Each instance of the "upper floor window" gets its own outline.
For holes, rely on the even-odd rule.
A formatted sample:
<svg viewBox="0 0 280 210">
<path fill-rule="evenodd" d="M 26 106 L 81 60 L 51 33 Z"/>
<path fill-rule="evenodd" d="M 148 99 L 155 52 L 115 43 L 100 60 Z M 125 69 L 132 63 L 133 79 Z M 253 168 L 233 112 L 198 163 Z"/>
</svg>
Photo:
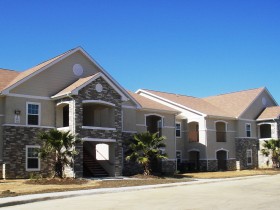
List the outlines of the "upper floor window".
<svg viewBox="0 0 280 210">
<path fill-rule="evenodd" d="M 246 137 L 251 137 L 251 124 L 250 123 L 246 123 Z"/>
<path fill-rule="evenodd" d="M 26 170 L 29 171 L 36 171 L 40 170 L 40 162 L 39 160 L 38 149 L 41 147 L 37 146 L 26 146 Z"/>
<path fill-rule="evenodd" d="M 180 138 L 181 136 L 181 123 L 177 122 L 176 125 L 176 137 Z"/>
<path fill-rule="evenodd" d="M 39 125 L 40 119 L 40 104 L 38 103 L 27 103 L 27 125 Z"/>
<path fill-rule="evenodd" d="M 216 141 L 219 142 L 226 142 L 226 123 L 224 122 L 216 122 Z"/>
</svg>

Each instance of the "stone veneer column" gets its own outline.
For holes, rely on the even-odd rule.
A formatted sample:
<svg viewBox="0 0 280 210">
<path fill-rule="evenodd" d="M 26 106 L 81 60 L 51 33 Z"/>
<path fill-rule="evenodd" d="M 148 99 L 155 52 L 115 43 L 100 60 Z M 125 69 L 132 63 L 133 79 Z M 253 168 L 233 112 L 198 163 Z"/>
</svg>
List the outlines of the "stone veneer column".
<svg viewBox="0 0 280 210">
<path fill-rule="evenodd" d="M 115 157 L 113 161 L 115 165 L 115 176 L 119 176 L 122 175 L 122 114 L 121 109 L 122 102 L 121 97 L 104 79 L 100 77 L 80 90 L 78 96 L 73 96 L 74 100 L 75 118 L 75 132 L 80 139 L 86 137 L 90 138 L 109 139 L 116 139 L 115 148 Z M 115 119 L 114 126 L 117 130 L 104 130 L 82 129 L 83 123 L 83 100 L 100 100 L 108 102 L 115 104 L 114 111 Z M 76 148 L 79 153 L 75 158 L 74 169 L 77 177 L 82 176 L 83 168 L 83 143 L 81 143 L 76 146 Z M 102 92 L 97 92 L 95 88 L 97 84 L 101 84 L 103 88 Z"/>
</svg>

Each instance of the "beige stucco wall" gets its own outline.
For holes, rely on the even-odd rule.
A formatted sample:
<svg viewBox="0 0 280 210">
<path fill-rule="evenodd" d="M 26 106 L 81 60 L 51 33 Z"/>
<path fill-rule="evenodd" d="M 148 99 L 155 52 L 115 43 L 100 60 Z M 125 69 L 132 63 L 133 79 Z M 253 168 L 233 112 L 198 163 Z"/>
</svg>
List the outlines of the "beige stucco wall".
<svg viewBox="0 0 280 210">
<path fill-rule="evenodd" d="M 95 74 L 100 70 L 88 59 L 79 51 L 69 56 L 63 60 L 57 63 L 18 86 L 11 91 L 13 93 L 30 95 L 43 96 L 50 96 L 54 95 L 71 84 L 75 81 L 82 77 L 86 77 Z M 73 64 L 81 64 L 83 68 L 84 72 L 80 77 L 73 74 Z"/>
<path fill-rule="evenodd" d="M 228 154 L 228 158 L 235 158 L 235 140 L 237 128 L 237 121 L 235 120 L 212 118 L 207 118 L 206 122 L 207 126 L 207 149 L 206 151 L 208 160 L 209 159 L 216 159 L 216 152 L 219 150 L 225 150 L 229 151 Z M 216 139 L 216 122 L 220 122 L 221 121 L 226 123 L 227 130 L 226 135 L 226 142 L 217 142 Z"/>
<path fill-rule="evenodd" d="M 136 131 L 136 109 L 124 108 L 122 109 L 123 117 L 123 131 Z"/>
<path fill-rule="evenodd" d="M 252 138 L 256 138 L 258 137 L 258 133 L 257 124 L 255 121 L 242 120 L 238 120 L 237 125 L 237 137 L 243 138 L 241 137 L 246 137 L 247 133 L 246 135 L 246 125 L 247 123 L 251 124 L 251 136 Z"/>
<path fill-rule="evenodd" d="M 8 124 L 15 124 L 14 120 L 15 114 L 14 116 L 14 112 L 16 109 L 21 111 L 20 118 L 20 125 L 26 125 L 26 110 L 27 102 L 31 102 L 40 103 L 41 105 L 41 120 L 40 125 L 43 126 L 55 126 L 55 104 L 53 101 L 47 100 L 31 99 L 16 97 L 6 97 L 5 104 L 5 123 Z"/>
<path fill-rule="evenodd" d="M 274 106 L 276 105 L 275 103 L 270 96 L 266 91 L 265 91 L 260 94 L 260 95 L 251 105 L 241 116 L 240 118 L 247 119 L 256 119 L 264 109 L 266 107 Z M 264 97 L 266 100 L 266 105 L 263 105 L 262 100 Z"/>
</svg>

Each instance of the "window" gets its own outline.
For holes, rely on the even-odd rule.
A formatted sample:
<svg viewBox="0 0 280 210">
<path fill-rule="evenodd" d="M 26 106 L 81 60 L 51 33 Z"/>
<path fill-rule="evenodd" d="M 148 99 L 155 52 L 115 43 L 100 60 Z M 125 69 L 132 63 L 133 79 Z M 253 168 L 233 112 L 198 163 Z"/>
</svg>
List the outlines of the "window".
<svg viewBox="0 0 280 210">
<path fill-rule="evenodd" d="M 40 104 L 38 103 L 27 103 L 27 125 L 39 125 L 40 117 Z"/>
<path fill-rule="evenodd" d="M 40 163 L 38 153 L 38 149 L 41 147 L 37 146 L 26 146 L 26 170 L 29 171 L 39 171 L 40 169 Z"/>
<path fill-rule="evenodd" d="M 271 124 L 261 124 L 260 127 L 260 138 L 271 138 L 272 134 L 271 136 Z"/>
<path fill-rule="evenodd" d="M 246 154 L 247 158 L 247 165 L 252 165 L 252 150 L 250 149 L 249 151 L 248 149 L 246 153 L 248 154 Z"/>
<path fill-rule="evenodd" d="M 246 123 L 246 137 L 251 137 L 251 124 L 250 123 Z"/>
<path fill-rule="evenodd" d="M 181 123 L 176 123 L 176 137 L 179 137 L 180 139 L 181 135 Z"/>
</svg>

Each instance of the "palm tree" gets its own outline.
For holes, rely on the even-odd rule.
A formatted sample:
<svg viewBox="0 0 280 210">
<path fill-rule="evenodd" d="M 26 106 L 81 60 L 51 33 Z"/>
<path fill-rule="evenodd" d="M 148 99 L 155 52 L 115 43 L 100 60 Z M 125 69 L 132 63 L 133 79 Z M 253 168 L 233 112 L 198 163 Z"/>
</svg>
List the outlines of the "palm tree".
<svg viewBox="0 0 280 210">
<path fill-rule="evenodd" d="M 158 133 L 151 134 L 150 132 L 146 132 L 142 133 L 136 134 L 135 133 L 133 141 L 130 143 L 129 148 L 131 150 L 131 154 L 126 157 L 126 160 L 131 160 L 135 161 L 144 167 L 144 175 L 150 175 L 151 169 L 151 161 L 155 159 L 163 159 L 167 158 L 167 154 L 161 154 L 161 150 L 160 149 L 165 147 L 165 145 L 162 141 L 166 138 L 164 137 L 159 137 Z"/>
<path fill-rule="evenodd" d="M 269 140 L 265 140 L 264 144 L 263 145 L 264 148 L 261 150 L 262 154 L 266 156 L 266 157 L 271 156 L 272 161 L 273 165 L 273 167 L 277 168 L 279 167 L 280 155 L 280 139 L 274 140 L 276 139 L 271 139 Z"/>
<path fill-rule="evenodd" d="M 48 130 L 50 131 L 40 133 L 39 135 L 40 139 L 44 141 L 42 146 L 39 150 L 39 154 L 40 158 L 45 159 L 50 155 L 54 155 L 55 153 L 54 177 L 64 178 L 63 177 L 63 173 L 65 166 L 68 166 L 73 164 L 73 157 L 78 154 L 75 149 L 74 145 L 80 141 L 76 140 L 75 136 L 70 133 L 70 131 L 65 132 L 59 131 L 55 129 Z"/>
</svg>

